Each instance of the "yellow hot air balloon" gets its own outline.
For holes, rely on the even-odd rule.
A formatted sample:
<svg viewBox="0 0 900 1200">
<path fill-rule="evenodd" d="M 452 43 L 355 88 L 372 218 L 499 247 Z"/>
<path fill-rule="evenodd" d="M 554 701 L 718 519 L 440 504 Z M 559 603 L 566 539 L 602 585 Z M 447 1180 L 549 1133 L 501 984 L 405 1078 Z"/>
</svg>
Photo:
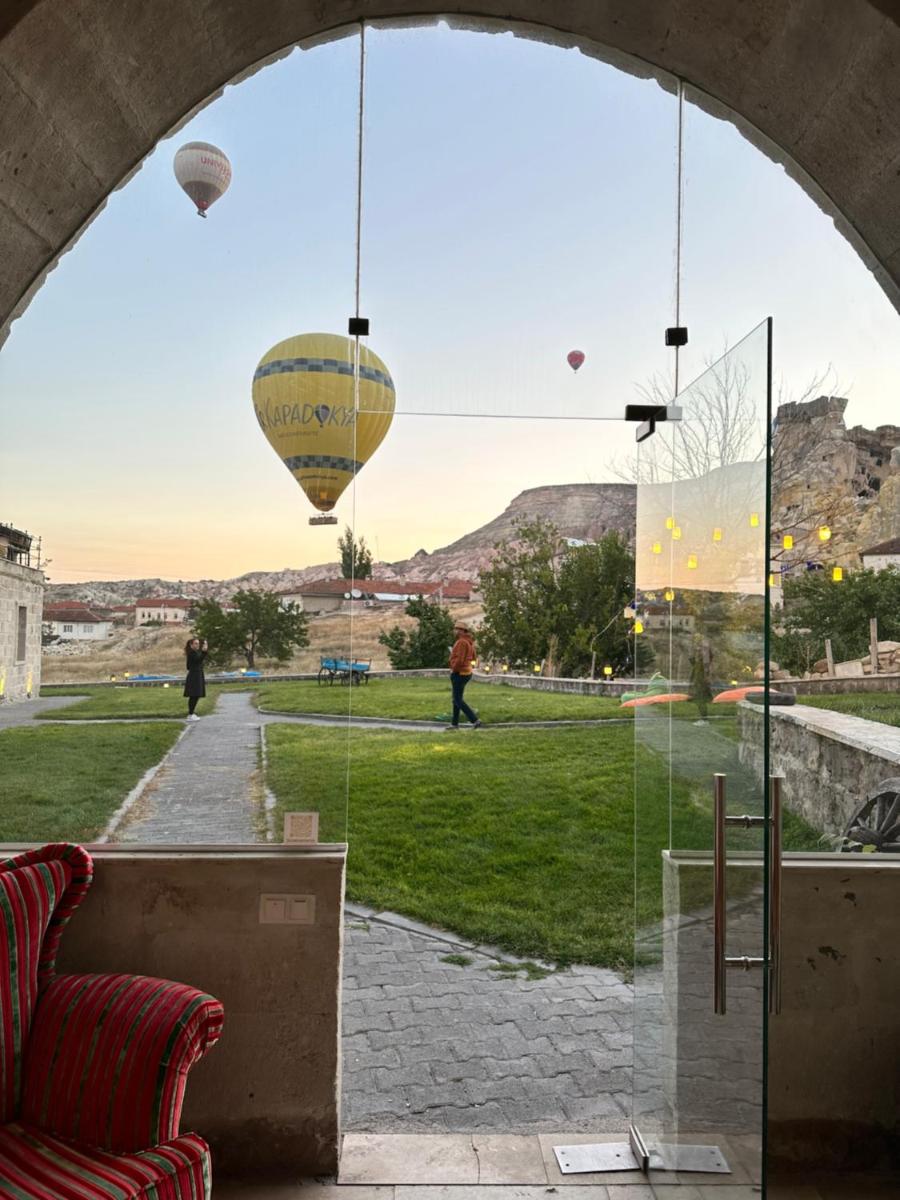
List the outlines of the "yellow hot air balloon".
<svg viewBox="0 0 900 1200">
<path fill-rule="evenodd" d="M 326 333 L 308 333 L 289 338 L 273 346 L 262 358 L 253 377 L 252 398 L 257 419 L 272 447 L 299 484 L 310 501 L 323 514 L 330 511 L 353 478 L 380 445 L 392 422 L 395 402 L 394 384 L 384 363 L 366 347 L 359 345 L 359 390 L 357 411 L 355 392 L 355 339 Z"/>
</svg>

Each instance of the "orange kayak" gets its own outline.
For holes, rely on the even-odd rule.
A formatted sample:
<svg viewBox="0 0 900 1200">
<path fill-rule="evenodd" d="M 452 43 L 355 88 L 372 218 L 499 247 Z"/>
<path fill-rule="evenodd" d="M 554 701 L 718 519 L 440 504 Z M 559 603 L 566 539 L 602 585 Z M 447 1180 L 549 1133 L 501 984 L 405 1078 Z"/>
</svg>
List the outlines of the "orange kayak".
<svg viewBox="0 0 900 1200">
<path fill-rule="evenodd" d="M 644 696 L 629 700 L 622 703 L 621 707 L 629 708 L 674 702 L 685 701 L 690 699 L 689 695 L 678 693 L 667 693 L 665 694 Z"/>
</svg>

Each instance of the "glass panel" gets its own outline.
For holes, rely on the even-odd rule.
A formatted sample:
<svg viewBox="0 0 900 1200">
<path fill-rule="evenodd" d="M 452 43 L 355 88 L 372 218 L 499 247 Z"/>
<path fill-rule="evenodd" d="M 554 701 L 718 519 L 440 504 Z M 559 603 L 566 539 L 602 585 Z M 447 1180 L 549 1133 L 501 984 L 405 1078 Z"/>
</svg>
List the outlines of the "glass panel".
<svg viewBox="0 0 900 1200">
<path fill-rule="evenodd" d="M 728 971 L 726 1015 L 713 1012 L 713 776 L 724 774 L 729 814 L 765 815 L 766 716 L 764 707 L 744 697 L 764 693 L 767 638 L 767 527 L 769 396 L 769 324 L 764 322 L 678 396 L 682 419 L 662 425 L 641 447 L 637 504 L 634 641 L 636 662 L 635 748 L 636 876 L 634 1123 L 652 1149 L 676 1143 L 716 1145 L 725 1157 L 735 1182 L 760 1182 L 763 1099 L 764 970 Z M 727 836 L 727 954 L 755 958 L 764 956 L 764 836 L 759 828 L 729 828 Z"/>
</svg>

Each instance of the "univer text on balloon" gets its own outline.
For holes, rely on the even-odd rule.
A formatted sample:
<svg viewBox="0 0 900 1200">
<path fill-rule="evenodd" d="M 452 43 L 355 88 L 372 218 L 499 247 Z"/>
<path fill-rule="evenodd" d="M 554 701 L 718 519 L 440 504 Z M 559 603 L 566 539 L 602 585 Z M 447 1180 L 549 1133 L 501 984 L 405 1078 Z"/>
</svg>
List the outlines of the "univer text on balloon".
<svg viewBox="0 0 900 1200">
<path fill-rule="evenodd" d="M 258 421 L 263 430 L 291 424 L 308 425 L 312 423 L 318 428 L 326 426 L 351 427 L 355 424 L 356 410 L 346 406 L 332 406 L 305 404 L 285 404 L 272 406 L 267 401 L 264 413 L 255 405 L 255 410 Z"/>
</svg>

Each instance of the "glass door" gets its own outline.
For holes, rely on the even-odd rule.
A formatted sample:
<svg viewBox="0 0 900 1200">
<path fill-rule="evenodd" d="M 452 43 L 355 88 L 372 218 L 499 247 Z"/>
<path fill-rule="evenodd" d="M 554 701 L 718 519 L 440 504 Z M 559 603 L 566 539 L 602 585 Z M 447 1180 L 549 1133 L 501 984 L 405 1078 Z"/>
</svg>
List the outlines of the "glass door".
<svg viewBox="0 0 900 1200">
<path fill-rule="evenodd" d="M 640 447 L 636 532 L 636 592 L 633 612 L 635 771 L 635 901 L 633 1151 L 657 1182 L 696 1182 L 764 1186 L 765 1043 L 768 971 L 769 851 L 767 740 L 769 487 L 771 320 L 765 321 L 680 394 L 668 417 Z"/>
</svg>

